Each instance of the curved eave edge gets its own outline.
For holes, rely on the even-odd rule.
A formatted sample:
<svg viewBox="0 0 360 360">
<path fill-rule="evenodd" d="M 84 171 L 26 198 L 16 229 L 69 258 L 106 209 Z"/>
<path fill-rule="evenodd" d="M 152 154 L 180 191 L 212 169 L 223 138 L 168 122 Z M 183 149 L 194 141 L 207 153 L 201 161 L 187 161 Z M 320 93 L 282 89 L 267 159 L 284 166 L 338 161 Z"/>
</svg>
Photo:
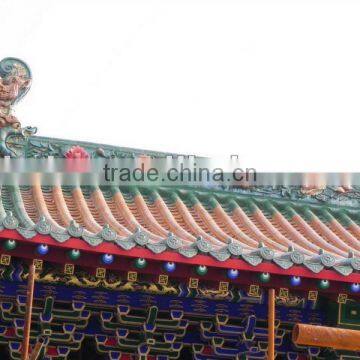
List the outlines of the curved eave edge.
<svg viewBox="0 0 360 360">
<path fill-rule="evenodd" d="M 18 220 L 10 211 L 5 218 L 0 221 L 0 237 L 5 230 L 16 231 L 23 239 L 32 239 L 39 235 L 50 237 L 60 244 L 67 242 L 70 238 L 81 239 L 91 247 L 96 247 L 104 243 L 113 244 L 126 251 L 139 247 L 146 248 L 156 255 L 167 253 L 176 253 L 187 259 L 192 259 L 198 257 L 211 257 L 221 263 L 226 263 L 230 260 L 242 260 L 253 267 L 258 267 L 264 263 L 274 263 L 283 270 L 287 270 L 295 266 L 300 266 L 310 270 L 313 274 L 318 274 L 322 271 L 328 269 L 334 270 L 342 276 L 348 276 L 354 272 L 360 270 L 360 259 L 350 254 L 348 258 L 336 258 L 331 254 L 320 251 L 319 255 L 308 257 L 298 250 L 292 247 L 285 253 L 278 254 L 260 242 L 258 249 L 245 252 L 238 241 L 230 240 L 221 249 L 215 249 L 206 241 L 202 237 L 198 237 L 195 243 L 190 246 L 185 246 L 182 240 L 170 233 L 161 242 L 151 242 L 149 234 L 139 229 L 127 237 L 121 237 L 106 224 L 98 234 L 92 234 L 74 221 L 64 230 L 53 230 L 51 225 L 43 215 L 33 227 L 21 227 Z"/>
</svg>

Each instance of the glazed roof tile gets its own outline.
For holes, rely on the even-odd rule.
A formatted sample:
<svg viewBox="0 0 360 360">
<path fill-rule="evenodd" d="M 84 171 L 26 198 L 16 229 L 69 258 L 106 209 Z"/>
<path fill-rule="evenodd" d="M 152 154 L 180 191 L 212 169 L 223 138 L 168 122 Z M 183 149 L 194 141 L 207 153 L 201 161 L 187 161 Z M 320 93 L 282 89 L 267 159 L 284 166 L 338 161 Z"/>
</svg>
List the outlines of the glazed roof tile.
<svg viewBox="0 0 360 360">
<path fill-rule="evenodd" d="M 220 261 L 224 261 L 232 257 L 238 257 L 255 266 L 265 261 L 271 261 L 285 269 L 301 264 L 316 273 L 326 268 L 333 268 L 343 275 L 347 275 L 360 268 L 360 228 L 358 211 L 326 204 L 321 205 L 305 202 L 271 198 L 267 196 L 257 196 L 252 193 L 217 192 L 204 189 L 131 187 L 83 187 L 35 186 L 29 187 L 3 186 L 1 190 L 0 217 L 3 228 L 15 229 L 24 237 L 30 239 L 37 234 L 47 235 L 59 242 L 64 242 L 71 237 L 79 238 L 90 245 L 95 247 L 104 242 L 111 242 L 123 249 L 128 250 L 136 246 L 146 247 L 157 254 L 168 250 L 177 252 L 186 257 L 193 257 L 199 254 L 206 254 Z"/>
</svg>

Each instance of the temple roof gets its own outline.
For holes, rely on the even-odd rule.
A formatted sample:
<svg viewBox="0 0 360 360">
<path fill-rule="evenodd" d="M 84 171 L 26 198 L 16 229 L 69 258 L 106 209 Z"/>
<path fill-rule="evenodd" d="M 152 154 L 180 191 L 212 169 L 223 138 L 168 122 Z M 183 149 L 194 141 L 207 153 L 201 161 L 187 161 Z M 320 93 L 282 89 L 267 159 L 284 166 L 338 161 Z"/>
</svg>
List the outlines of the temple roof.
<svg viewBox="0 0 360 360">
<path fill-rule="evenodd" d="M 189 258 L 202 254 L 214 257 L 217 261 L 225 261 L 231 257 L 240 258 L 254 266 L 264 262 L 274 262 L 283 269 L 287 269 L 294 265 L 302 265 L 316 273 L 326 268 L 333 268 L 342 274 L 347 275 L 360 268 L 359 256 L 360 252 L 360 212 L 356 209 L 289 199 L 277 198 L 249 193 L 237 193 L 196 188 L 140 187 L 83 187 L 35 186 L 29 187 L 3 186 L 1 193 L 0 215 L 4 228 L 17 230 L 22 236 L 29 239 L 39 234 L 50 236 L 60 243 L 65 242 L 71 237 L 80 238 L 95 249 L 105 242 L 110 242 L 125 250 L 129 250 L 137 246 L 146 247 L 156 254 L 166 251 L 176 252 Z"/>
<path fill-rule="evenodd" d="M 74 237 L 100 251 L 103 243 L 111 243 L 128 252 L 135 247 L 144 247 L 157 254 L 169 251 L 191 259 L 199 255 L 206 255 L 220 262 L 233 258 L 239 258 L 253 266 L 272 261 L 284 270 L 296 265 L 301 265 L 316 273 L 326 268 L 332 268 L 343 275 L 349 275 L 355 270 L 360 270 L 360 190 L 354 187 L 307 189 L 297 186 L 288 187 L 253 186 L 249 188 L 218 186 L 211 189 L 203 186 L 194 187 L 184 186 L 159 187 L 151 186 L 133 187 L 105 186 L 101 187 L 89 186 L 8 186 L 2 185 L 0 200 L 0 229 L 16 231 L 24 239 L 31 239 L 39 235 L 51 237 L 60 244 Z M 35 159 L 42 158 L 64 158 L 109 159 L 134 158 L 144 156 L 154 158 L 178 157 L 177 154 L 117 147 L 105 145 L 33 136 L 37 129 L 32 127 L 22 127 L 19 121 L 12 113 L 12 108 L 29 90 L 32 78 L 31 72 L 25 63 L 15 58 L 8 58 L 0 61 L 0 157 Z"/>
</svg>

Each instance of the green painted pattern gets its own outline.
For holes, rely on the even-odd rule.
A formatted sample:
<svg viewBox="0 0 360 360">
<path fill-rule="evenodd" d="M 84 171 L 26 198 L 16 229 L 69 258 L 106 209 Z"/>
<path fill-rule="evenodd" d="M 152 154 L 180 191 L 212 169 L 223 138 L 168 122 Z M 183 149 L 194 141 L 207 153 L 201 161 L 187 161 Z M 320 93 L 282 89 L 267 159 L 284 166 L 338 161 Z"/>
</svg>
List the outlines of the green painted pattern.
<svg viewBox="0 0 360 360">
<path fill-rule="evenodd" d="M 321 215 L 321 220 L 325 223 L 330 223 L 334 221 L 335 219 L 333 215 L 326 209 L 325 208 L 321 208 L 319 212 L 322 216 Z"/>
<path fill-rule="evenodd" d="M 212 210 L 215 209 L 218 205 L 219 207 L 219 202 L 214 198 L 216 197 L 211 197 L 208 199 L 208 203 L 210 207 Z"/>
<path fill-rule="evenodd" d="M 132 186 L 128 188 L 130 194 L 134 197 L 141 194 L 139 189 L 137 187 L 133 186 Z"/>
<path fill-rule="evenodd" d="M 195 195 L 193 194 L 195 193 L 190 192 L 186 198 L 187 201 L 190 205 L 192 207 L 199 203 L 199 201 Z"/>
<path fill-rule="evenodd" d="M 360 225 L 360 211 L 358 210 L 350 209 L 352 210 L 348 209 L 345 209 L 347 210 L 343 209 L 345 210 L 350 218 L 359 225 Z"/>
<path fill-rule="evenodd" d="M 35 226 L 33 221 L 32 221 L 28 215 L 23 203 L 19 187 L 15 186 L 11 187 L 9 187 L 9 191 L 10 197 L 12 201 L 13 209 L 14 213 L 18 219 L 20 223 L 20 225 L 26 228 Z"/>
<path fill-rule="evenodd" d="M 311 211 L 309 207 L 307 207 L 303 209 L 302 213 L 305 220 L 309 222 L 313 221 L 315 217 L 314 216 L 313 212 Z"/>
<path fill-rule="evenodd" d="M 263 202 L 264 209 L 272 216 L 274 216 L 278 211 L 272 203 L 268 200 L 267 200 Z"/>
<path fill-rule="evenodd" d="M 290 220 L 296 216 L 297 214 L 297 212 L 295 211 L 291 205 L 286 205 L 284 209 L 285 209 L 285 213 L 287 218 L 289 219 L 287 220 Z"/>
<path fill-rule="evenodd" d="M 349 227 L 353 222 L 351 218 L 347 215 L 345 211 L 339 211 L 338 214 L 338 219 L 345 227 Z"/>
<path fill-rule="evenodd" d="M 249 199 L 248 198 L 247 204 L 247 208 L 251 215 L 252 214 L 253 214 L 259 210 L 257 206 L 256 205 L 253 200 Z"/>
<path fill-rule="evenodd" d="M 239 206 L 236 202 L 236 201 L 232 199 L 228 201 L 228 208 L 231 214 L 236 208 L 240 207 Z"/>
</svg>

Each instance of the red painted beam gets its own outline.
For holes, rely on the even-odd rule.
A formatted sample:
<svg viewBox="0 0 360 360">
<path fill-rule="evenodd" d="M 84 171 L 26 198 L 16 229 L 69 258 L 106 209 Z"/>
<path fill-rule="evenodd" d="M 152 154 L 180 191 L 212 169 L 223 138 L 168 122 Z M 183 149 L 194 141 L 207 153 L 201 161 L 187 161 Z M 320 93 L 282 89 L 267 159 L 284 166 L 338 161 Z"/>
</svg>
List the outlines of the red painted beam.
<svg viewBox="0 0 360 360">
<path fill-rule="evenodd" d="M 177 263 L 176 271 L 172 273 L 166 273 L 163 267 L 164 262 L 150 259 L 146 267 L 142 269 L 136 269 L 133 259 L 125 256 L 116 256 L 112 264 L 103 264 L 98 253 L 93 252 L 83 253 L 81 257 L 75 261 L 71 261 L 66 254 L 67 248 L 50 247 L 49 253 L 42 256 L 36 253 L 36 244 L 29 242 L 19 242 L 17 247 L 13 250 L 9 251 L 1 250 L 1 241 L 0 244 L 0 254 L 10 255 L 14 258 L 18 258 L 23 259 L 30 263 L 35 258 L 40 259 L 55 266 L 64 266 L 65 263 L 71 263 L 91 274 L 95 275 L 96 271 L 96 267 L 103 267 L 118 274 L 123 279 L 127 279 L 127 271 L 136 271 L 139 275 L 139 281 L 147 281 L 158 282 L 158 278 L 160 274 L 167 274 L 170 279 L 170 283 L 177 281 L 184 283 L 188 282 L 190 278 L 198 278 L 200 282 L 200 286 L 204 286 L 217 289 L 221 281 L 229 282 L 230 287 L 232 286 L 245 288 L 252 284 L 258 284 L 263 288 L 288 288 L 294 294 L 316 289 L 318 284 L 316 279 L 304 278 L 300 286 L 291 286 L 289 282 L 289 276 L 279 275 L 271 275 L 271 281 L 267 283 L 261 283 L 258 278 L 259 273 L 255 272 L 240 271 L 239 277 L 235 279 L 228 279 L 226 269 L 213 267 L 209 267 L 206 275 L 200 277 L 195 270 L 195 266 L 182 263 Z M 329 289 L 320 291 L 321 293 L 336 300 L 339 293 L 349 293 L 349 289 L 344 282 L 332 281 Z M 357 294 L 351 294 L 352 297 L 357 297 Z"/>
<path fill-rule="evenodd" d="M 0 232 L 0 237 L 6 239 L 11 239 L 30 244 L 47 244 L 50 246 L 65 250 L 74 249 L 78 249 L 84 252 L 99 254 L 110 253 L 116 256 L 132 258 L 144 258 L 148 260 L 161 261 L 172 261 L 179 264 L 196 265 L 205 265 L 209 267 L 220 269 L 236 269 L 241 271 L 256 272 L 267 272 L 275 275 L 298 276 L 311 279 L 325 279 L 331 281 L 337 281 L 347 283 L 360 283 L 360 273 L 353 273 L 347 276 L 342 275 L 333 270 L 323 270 L 317 274 L 302 266 L 294 266 L 289 269 L 285 270 L 271 262 L 264 262 L 256 266 L 252 266 L 241 259 L 229 259 L 225 261 L 219 261 L 212 257 L 207 255 L 198 255 L 189 259 L 176 252 L 170 251 L 166 251 L 160 254 L 155 254 L 149 249 L 138 247 L 128 250 L 121 249 L 118 245 L 105 242 L 95 247 L 91 246 L 81 239 L 76 238 L 72 238 L 61 244 L 49 236 L 38 234 L 30 240 L 26 239 L 15 230 L 6 229 Z M 101 265 L 92 263 L 88 266 L 99 266 Z"/>
</svg>

